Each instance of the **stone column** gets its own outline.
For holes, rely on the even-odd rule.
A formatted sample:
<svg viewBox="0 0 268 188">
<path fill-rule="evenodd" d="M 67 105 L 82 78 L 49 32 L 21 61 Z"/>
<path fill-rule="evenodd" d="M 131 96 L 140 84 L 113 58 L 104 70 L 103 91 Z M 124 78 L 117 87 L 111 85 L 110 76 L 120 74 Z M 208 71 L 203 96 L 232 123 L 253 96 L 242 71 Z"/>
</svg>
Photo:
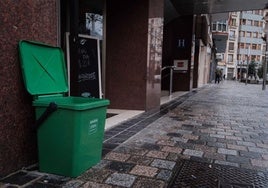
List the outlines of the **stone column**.
<svg viewBox="0 0 268 188">
<path fill-rule="evenodd" d="M 161 89 L 160 84 L 160 77 L 162 49 L 163 13 L 163 0 L 139 0 L 135 1 L 129 0 L 112 0 L 107 2 L 106 39 L 106 80 L 105 97 L 109 99 L 111 102 L 110 108 L 141 110 L 146 110 L 154 108 L 159 108 L 160 104 Z"/>
</svg>

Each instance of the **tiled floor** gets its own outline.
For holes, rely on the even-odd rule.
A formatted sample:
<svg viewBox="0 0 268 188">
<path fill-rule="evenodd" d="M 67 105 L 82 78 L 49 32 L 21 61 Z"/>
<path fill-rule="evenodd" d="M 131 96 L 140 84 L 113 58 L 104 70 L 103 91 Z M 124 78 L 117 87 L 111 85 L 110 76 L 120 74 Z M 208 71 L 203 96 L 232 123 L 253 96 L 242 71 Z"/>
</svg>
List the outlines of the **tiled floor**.
<svg viewBox="0 0 268 188">
<path fill-rule="evenodd" d="M 131 110 L 127 110 L 111 109 L 107 109 L 107 113 L 114 114 L 112 117 L 106 119 L 105 130 L 107 130 L 115 126 L 136 116 L 144 112 L 145 111 Z"/>
<path fill-rule="evenodd" d="M 160 104 L 162 105 L 171 101 L 174 100 L 174 99 L 184 95 L 188 93 L 188 90 L 187 92 L 185 91 L 179 91 L 171 93 L 171 94 L 170 96 L 168 91 L 162 91 L 161 95 L 161 99 Z"/>
<path fill-rule="evenodd" d="M 139 115 L 145 111 L 135 110 L 131 110 L 113 109 L 107 109 L 107 113 L 110 114 L 112 114 L 112 116 L 106 119 L 105 130 L 107 130 L 114 127 L 115 126 L 136 116 Z M 170 96 L 168 91 L 162 91 L 160 102 L 161 105 L 165 104 L 175 99 L 188 93 L 189 92 L 180 91 L 182 92 L 173 92 Z"/>
<path fill-rule="evenodd" d="M 105 131 L 104 141 L 103 146 L 103 155 L 105 155 L 117 147 L 128 139 L 132 136 L 136 134 L 143 129 L 156 120 L 161 117 L 168 112 L 168 110 L 173 108 L 184 100 L 190 96 L 191 96 L 191 93 L 187 94 L 184 94 L 185 97 L 181 97 L 184 95 L 180 95 L 180 97 L 175 103 L 174 98 L 170 101 L 166 101 L 166 103 L 162 104 L 160 110 L 158 109 L 153 110 L 142 113 L 133 117 L 128 121 L 124 121 L 120 122 L 117 123 L 116 127 L 114 127 Z"/>
<path fill-rule="evenodd" d="M 226 82 L 219 84 L 212 84 L 194 91 L 190 92 L 162 105 L 160 110 L 152 110 L 137 115 L 106 130 L 103 147 L 103 158 L 100 163 L 78 177 L 73 179 L 66 179 L 49 174 L 38 173 L 34 170 L 20 176 L 34 178 L 23 187 L 42 187 L 52 188 L 56 187 L 75 188 L 81 187 L 86 188 L 96 187 L 107 188 L 132 187 L 130 188 L 151 187 L 165 188 L 170 187 L 217 187 L 217 185 L 228 187 L 247 187 L 264 188 L 268 187 L 268 116 L 268 91 L 262 91 L 260 85 L 247 85 L 234 81 Z M 7 179 L 1 180 L 6 183 Z"/>
</svg>

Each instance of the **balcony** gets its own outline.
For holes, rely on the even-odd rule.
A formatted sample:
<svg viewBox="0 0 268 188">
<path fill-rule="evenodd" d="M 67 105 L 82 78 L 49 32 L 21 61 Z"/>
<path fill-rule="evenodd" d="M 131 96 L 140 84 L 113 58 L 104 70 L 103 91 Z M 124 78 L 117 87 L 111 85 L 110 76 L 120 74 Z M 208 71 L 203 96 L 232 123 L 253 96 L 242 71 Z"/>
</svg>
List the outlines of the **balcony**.
<svg viewBox="0 0 268 188">
<path fill-rule="evenodd" d="M 245 37 L 240 37 L 238 42 L 243 43 L 248 43 L 259 44 L 263 44 L 264 43 L 263 39 L 259 38 L 255 38 Z"/>
<path fill-rule="evenodd" d="M 263 32 L 263 28 L 261 27 L 253 26 L 245 25 L 241 25 L 241 29 L 239 30 L 243 31 L 256 32 L 262 33 Z"/>
<path fill-rule="evenodd" d="M 251 49 L 250 51 L 250 55 L 261 55 L 259 56 L 263 55 L 263 54 L 262 50 L 255 50 Z M 248 49 L 238 49 L 238 54 L 243 54 L 247 55 L 248 53 Z"/>
</svg>

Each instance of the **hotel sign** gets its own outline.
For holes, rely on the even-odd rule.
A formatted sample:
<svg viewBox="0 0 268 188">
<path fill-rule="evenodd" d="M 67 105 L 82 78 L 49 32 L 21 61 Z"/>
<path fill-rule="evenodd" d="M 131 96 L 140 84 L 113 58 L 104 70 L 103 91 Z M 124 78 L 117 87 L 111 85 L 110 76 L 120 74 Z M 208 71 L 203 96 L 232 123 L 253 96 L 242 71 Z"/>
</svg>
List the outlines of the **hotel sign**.
<svg viewBox="0 0 268 188">
<path fill-rule="evenodd" d="M 188 69 L 188 60 L 174 60 L 174 70 L 185 71 L 189 70 Z"/>
</svg>

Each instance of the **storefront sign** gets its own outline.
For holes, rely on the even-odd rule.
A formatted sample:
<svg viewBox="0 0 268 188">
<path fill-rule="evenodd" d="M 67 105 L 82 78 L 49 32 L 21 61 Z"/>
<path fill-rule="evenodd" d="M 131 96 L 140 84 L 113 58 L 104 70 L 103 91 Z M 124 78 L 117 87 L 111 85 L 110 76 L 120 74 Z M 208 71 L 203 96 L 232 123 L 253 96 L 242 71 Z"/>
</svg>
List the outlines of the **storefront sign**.
<svg viewBox="0 0 268 188">
<path fill-rule="evenodd" d="M 78 88 L 79 96 L 85 97 L 102 98 L 101 83 L 101 76 L 100 55 L 100 43 L 99 39 L 86 35 L 79 35 L 78 50 L 78 76 L 76 82 L 77 85 L 78 83 Z M 72 72 L 70 69 L 69 60 L 68 62 L 68 69 L 69 79 Z M 68 43 L 68 38 L 67 40 L 67 45 Z M 72 54 L 67 53 L 70 55 Z"/>
<path fill-rule="evenodd" d="M 174 70 L 181 71 L 187 71 L 188 69 L 188 60 L 174 60 Z"/>
<path fill-rule="evenodd" d="M 177 47 L 180 48 L 185 48 L 185 39 L 178 39 L 178 42 Z"/>
</svg>

